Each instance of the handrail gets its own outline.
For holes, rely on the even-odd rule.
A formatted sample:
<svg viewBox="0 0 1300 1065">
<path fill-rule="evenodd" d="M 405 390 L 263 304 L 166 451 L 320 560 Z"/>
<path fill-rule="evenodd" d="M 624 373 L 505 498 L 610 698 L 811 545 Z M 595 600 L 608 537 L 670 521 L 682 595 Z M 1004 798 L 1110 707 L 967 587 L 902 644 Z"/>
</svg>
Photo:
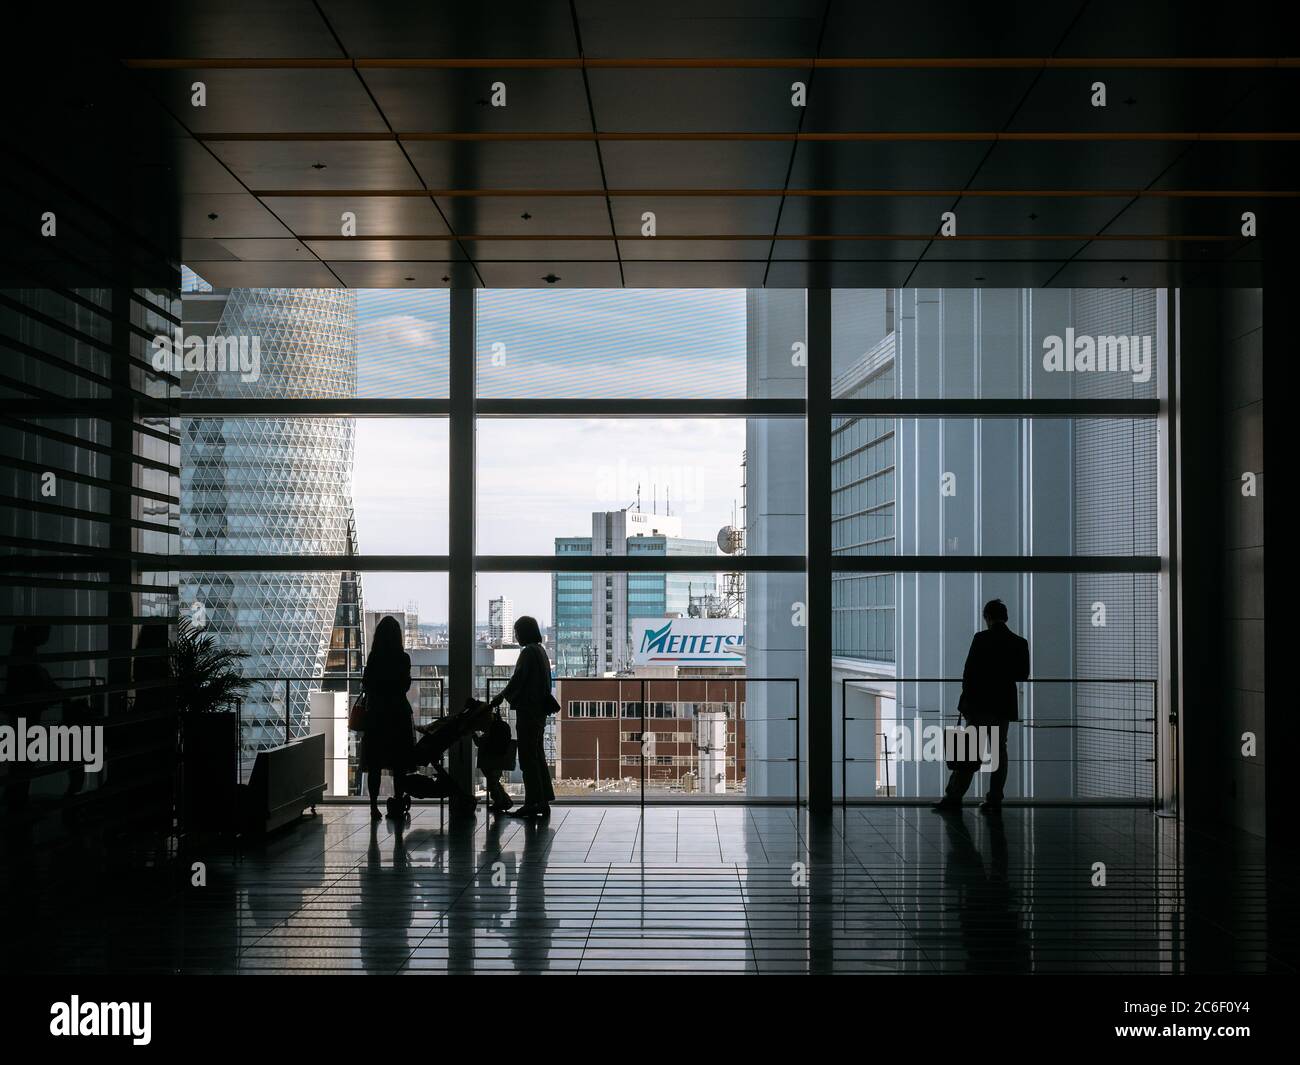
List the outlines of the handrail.
<svg viewBox="0 0 1300 1065">
<path fill-rule="evenodd" d="M 1154 765 L 1150 802 L 1154 805 L 1158 799 L 1160 772 L 1160 745 L 1158 733 L 1159 697 L 1158 679 L 1149 677 L 1031 677 L 1015 682 L 1018 696 L 1024 694 L 1018 689 L 1020 684 L 1118 684 L 1151 686 L 1150 711 L 1131 707 L 1130 719 L 1138 713 L 1148 714 L 1145 720 L 1151 724 L 1152 758 L 1146 759 Z M 841 807 L 846 809 L 848 802 L 848 763 L 857 759 L 849 757 L 847 739 L 847 722 L 867 719 L 848 716 L 847 690 L 850 684 L 858 686 L 893 686 L 911 684 L 948 684 L 965 682 L 963 677 L 846 677 L 841 677 Z M 1025 729 L 1097 731 L 1125 735 L 1143 736 L 1149 734 L 1143 729 L 1100 728 L 1092 724 L 1075 721 L 1019 722 Z M 941 722 L 949 710 L 917 707 L 909 713 L 914 717 L 937 717 Z M 1124 717 L 1093 719 L 1097 721 L 1126 721 Z M 888 757 L 886 753 L 886 791 L 891 790 L 888 778 Z M 885 737 L 885 733 L 876 733 L 876 738 Z"/>
<path fill-rule="evenodd" d="M 639 686 L 639 695 L 637 701 L 640 711 L 639 717 L 643 742 L 647 725 L 645 710 L 647 704 L 646 685 L 674 683 L 676 688 L 674 701 L 679 702 L 680 687 L 682 683 L 706 685 L 721 682 L 742 683 L 788 683 L 794 685 L 794 713 L 785 719 L 793 723 L 793 756 L 786 760 L 793 763 L 794 775 L 794 797 L 796 808 L 802 803 L 801 774 L 801 726 L 800 681 L 798 677 L 757 677 L 734 674 L 704 677 L 643 677 L 629 676 L 619 677 L 553 677 L 553 683 L 569 679 L 614 682 L 620 685 L 618 703 L 624 704 L 621 685 L 625 683 Z M 639 783 L 639 804 L 644 808 L 646 793 L 646 757 L 643 751 L 639 759 L 640 778 Z M 509 677 L 486 677 L 485 689 L 490 699 L 493 685 L 508 685 Z"/>
<path fill-rule="evenodd" d="M 292 740 L 291 697 L 291 686 L 293 682 L 316 684 L 322 684 L 327 681 L 345 681 L 349 683 L 347 694 L 351 695 L 351 681 L 361 681 L 363 674 L 359 672 L 346 671 L 308 677 L 284 675 L 250 676 L 243 678 L 251 682 L 285 682 L 284 730 L 286 744 Z M 447 677 L 434 677 L 412 676 L 412 686 L 423 684 L 433 684 L 445 690 Z M 438 702 L 444 703 L 441 694 Z"/>
</svg>

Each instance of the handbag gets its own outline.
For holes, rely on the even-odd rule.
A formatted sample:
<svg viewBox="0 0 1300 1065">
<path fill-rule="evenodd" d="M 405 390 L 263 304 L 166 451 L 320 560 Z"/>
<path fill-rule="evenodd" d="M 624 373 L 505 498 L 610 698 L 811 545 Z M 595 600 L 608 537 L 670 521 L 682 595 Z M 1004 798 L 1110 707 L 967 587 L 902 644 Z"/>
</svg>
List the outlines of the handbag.
<svg viewBox="0 0 1300 1065">
<path fill-rule="evenodd" d="M 358 696 L 350 709 L 348 717 L 348 726 L 351 731 L 360 732 L 364 731 L 367 701 L 364 689 Z"/>
</svg>

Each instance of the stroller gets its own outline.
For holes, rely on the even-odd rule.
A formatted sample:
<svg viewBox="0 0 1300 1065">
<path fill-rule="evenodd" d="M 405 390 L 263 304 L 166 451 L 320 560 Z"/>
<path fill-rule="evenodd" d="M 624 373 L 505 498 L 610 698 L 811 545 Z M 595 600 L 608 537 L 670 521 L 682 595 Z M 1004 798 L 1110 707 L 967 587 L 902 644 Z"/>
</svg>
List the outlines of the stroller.
<svg viewBox="0 0 1300 1065">
<path fill-rule="evenodd" d="M 396 795 L 388 799 L 388 815 L 398 819 L 409 812 L 411 798 L 449 798 L 452 815 L 472 814 L 478 803 L 472 792 L 459 786 L 441 764 L 442 757 L 456 742 L 488 727 L 492 712 L 489 704 L 470 698 L 459 713 L 438 719 L 415 730 L 422 735 L 415 746 L 415 769 L 428 764 L 432 769 L 432 775 L 409 771 L 402 779 L 405 794 L 400 800 Z"/>
</svg>

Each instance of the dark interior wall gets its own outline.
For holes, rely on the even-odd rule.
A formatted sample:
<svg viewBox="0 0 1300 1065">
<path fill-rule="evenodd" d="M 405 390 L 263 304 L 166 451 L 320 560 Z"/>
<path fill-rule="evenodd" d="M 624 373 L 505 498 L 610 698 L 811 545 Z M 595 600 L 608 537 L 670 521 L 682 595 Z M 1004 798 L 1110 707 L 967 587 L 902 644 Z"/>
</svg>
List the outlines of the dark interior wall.
<svg viewBox="0 0 1300 1065">
<path fill-rule="evenodd" d="M 169 136 L 140 118 L 134 90 L 114 64 L 87 62 L 75 74 L 18 60 L 0 73 L 0 92 L 8 118 L 0 134 L 0 469 L 0 722 L 102 728 L 105 769 L 84 776 L 67 766 L 38 765 L 6 778 L 0 856 L 33 850 L 59 854 L 98 840 L 101 853 L 128 861 L 134 842 L 154 851 L 173 830 L 176 724 L 165 661 L 168 626 L 175 613 L 175 574 L 150 559 L 176 550 L 179 493 L 177 424 L 168 401 L 175 381 L 151 367 L 152 337 L 174 330 L 180 313 L 174 215 L 167 196 Z"/>
<path fill-rule="evenodd" d="M 1259 835 L 1266 835 L 1266 773 L 1264 533 L 1263 290 L 1245 289 L 1183 289 L 1180 301 L 1180 418 L 1182 669 L 1180 727 L 1183 750 L 1182 804 L 1189 825 L 1229 824 Z M 1254 475 L 1253 495 L 1243 491 L 1247 474 Z M 1253 755 L 1244 749 L 1247 733 L 1256 739 Z"/>
<path fill-rule="evenodd" d="M 1266 833 L 1264 663 L 1264 582 L 1263 299 L 1262 289 L 1238 289 L 1227 292 L 1222 300 L 1221 455 L 1217 478 L 1222 500 L 1222 539 L 1220 558 L 1223 598 L 1224 652 L 1221 667 L 1224 731 L 1218 740 L 1232 823 L 1260 836 Z M 1255 753 L 1247 753 L 1245 737 L 1254 737 Z M 1255 482 L 1248 490 L 1245 477 Z"/>
</svg>

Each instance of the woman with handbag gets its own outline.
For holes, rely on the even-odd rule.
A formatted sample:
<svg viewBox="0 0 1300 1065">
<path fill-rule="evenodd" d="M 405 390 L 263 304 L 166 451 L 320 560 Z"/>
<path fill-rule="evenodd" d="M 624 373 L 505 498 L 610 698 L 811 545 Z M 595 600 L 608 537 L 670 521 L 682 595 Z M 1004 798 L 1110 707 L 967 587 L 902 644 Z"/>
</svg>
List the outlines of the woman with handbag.
<svg viewBox="0 0 1300 1065">
<path fill-rule="evenodd" d="M 363 673 L 364 723 L 361 742 L 360 763 L 367 776 L 372 818 L 379 821 L 382 817 L 379 796 L 382 769 L 389 769 L 394 783 L 394 806 L 398 808 L 409 805 L 409 799 L 405 796 L 403 778 L 413 767 L 415 746 L 412 708 L 406 695 L 412 683 L 410 656 L 404 651 L 402 628 L 394 617 L 386 616 L 378 623 Z"/>
<path fill-rule="evenodd" d="M 555 797 L 544 748 L 546 717 L 559 708 L 551 692 L 552 679 L 549 660 L 543 647 L 540 630 L 535 618 L 521 615 L 514 623 L 514 635 L 520 650 L 513 675 L 505 688 L 493 698 L 490 705 L 494 709 L 507 700 L 516 714 L 516 732 L 519 766 L 523 776 L 525 789 L 524 804 L 513 814 L 523 817 L 545 816 L 549 814 L 549 804 Z"/>
</svg>

